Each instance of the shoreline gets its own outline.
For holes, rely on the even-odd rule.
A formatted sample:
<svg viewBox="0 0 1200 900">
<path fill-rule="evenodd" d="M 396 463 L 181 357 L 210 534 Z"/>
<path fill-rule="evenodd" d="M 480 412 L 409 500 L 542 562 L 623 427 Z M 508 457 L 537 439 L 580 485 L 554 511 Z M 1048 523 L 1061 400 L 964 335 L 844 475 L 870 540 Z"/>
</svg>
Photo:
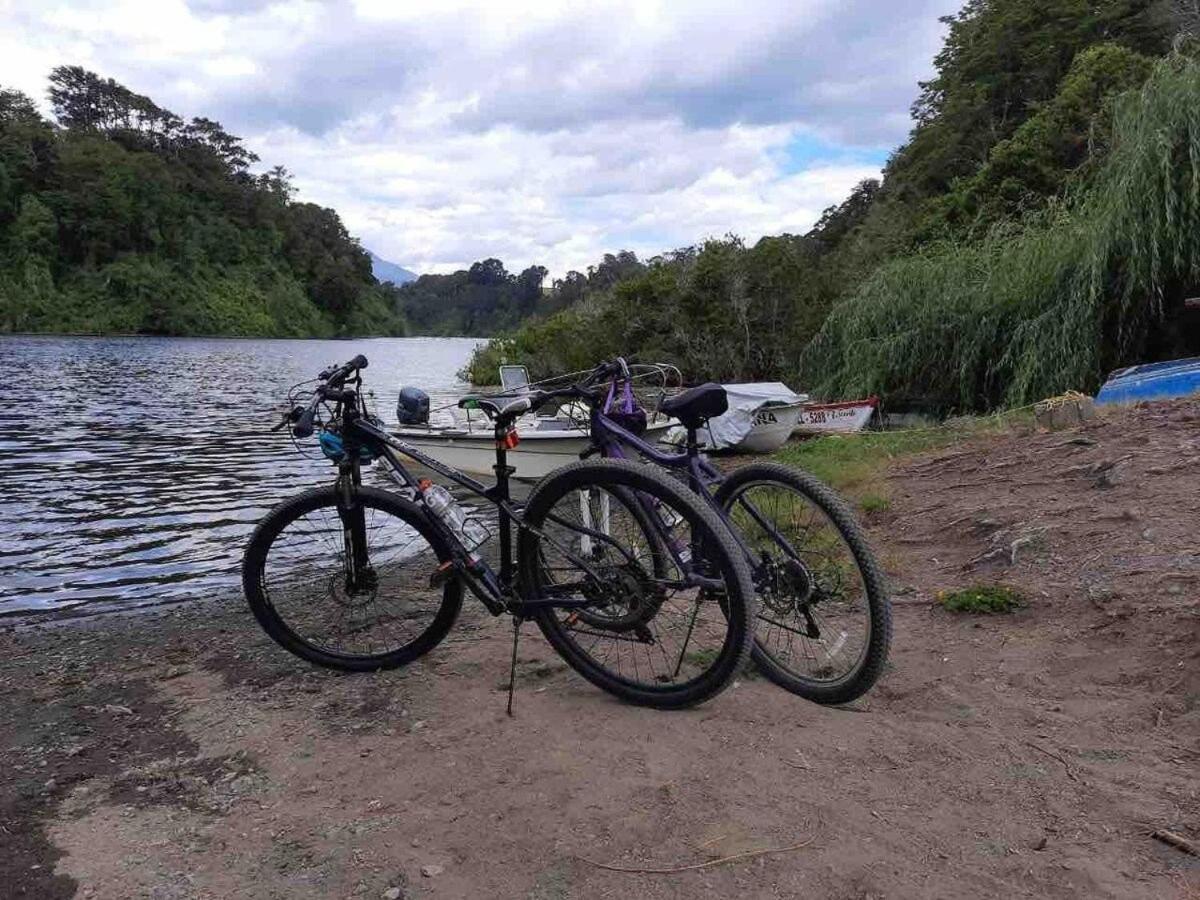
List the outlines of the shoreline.
<svg viewBox="0 0 1200 900">
<path fill-rule="evenodd" d="M 1196 437 L 1200 400 L 1123 411 L 1071 432 L 982 434 L 892 461 L 887 470 L 888 504 L 863 516 L 894 590 L 895 638 L 887 673 L 871 694 L 843 709 L 802 702 L 748 670 L 724 694 L 697 709 L 668 714 L 617 703 L 569 670 L 534 630 L 526 629 L 518 655 L 515 718 L 504 716 L 512 628 L 470 603 L 444 643 L 408 668 L 354 676 L 312 668 L 274 646 L 236 596 L 0 629 L 5 689 L 0 701 L 0 822 L 7 835 L 0 876 L 15 896 L 349 897 L 436 896 L 569 897 L 631 892 L 664 898 L 775 894 L 924 896 L 1189 897 L 1200 885 L 1195 859 L 1148 837 L 1148 827 L 1200 836 L 1191 794 L 1200 774 L 1200 606 L 1189 586 L 1200 581 L 1193 512 L 1173 501 L 1200 493 L 1200 466 L 1164 463 L 1162 452 Z M 975 583 L 1007 583 L 1025 599 L 1017 612 L 989 616 L 948 612 L 937 602 L 942 591 Z M 812 839 L 802 850 L 662 877 L 612 873 L 580 859 L 637 868 L 689 865 Z"/>
</svg>

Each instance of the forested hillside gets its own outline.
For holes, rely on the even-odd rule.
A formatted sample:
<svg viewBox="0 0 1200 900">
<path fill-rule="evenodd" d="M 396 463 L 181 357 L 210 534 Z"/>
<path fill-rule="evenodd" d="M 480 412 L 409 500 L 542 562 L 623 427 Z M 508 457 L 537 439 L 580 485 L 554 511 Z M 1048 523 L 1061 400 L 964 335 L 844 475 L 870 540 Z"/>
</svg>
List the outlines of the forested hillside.
<svg viewBox="0 0 1200 900">
<path fill-rule="evenodd" d="M 415 334 L 490 336 L 520 325 L 532 316 L 544 316 L 575 304 L 586 295 L 610 288 L 623 279 L 642 272 L 645 268 L 630 251 L 616 255 L 609 254 L 586 273 L 571 271 L 548 287 L 545 283 L 548 271 L 540 265 L 530 266 L 519 274 L 509 273 L 500 259 L 489 259 L 474 263 L 470 268 L 447 275 L 425 275 L 403 286 L 399 294 L 401 307 Z"/>
<path fill-rule="evenodd" d="M 263 175 L 249 171 L 258 158 L 218 123 L 201 117 L 186 120 L 115 82 L 74 66 L 55 68 L 50 79 L 50 97 L 57 122 L 46 122 L 28 96 L 0 87 L 0 332 L 40 331 L 309 336 L 404 333 L 393 288 L 376 284 L 368 255 L 347 232 L 334 211 L 294 200 L 286 171 L 278 167 Z"/>
<path fill-rule="evenodd" d="M 1200 67 L 1192 35 L 1200 24 L 1196 4 L 1179 0 L 973 0 L 947 21 L 947 39 L 913 106 L 915 125 L 908 141 L 889 158 L 881 181 L 864 182 L 805 234 L 764 238 L 751 247 L 731 237 L 664 255 L 612 287 L 526 325 L 477 352 L 469 374 L 487 382 L 501 359 L 528 362 L 537 373 L 579 368 L 612 353 L 677 362 L 692 378 L 738 379 L 781 378 L 802 389 L 835 398 L 875 392 L 945 410 L 986 409 L 1026 402 L 1067 389 L 1093 389 L 1109 369 L 1131 362 L 1200 352 L 1200 324 L 1183 300 L 1200 292 Z"/>
</svg>

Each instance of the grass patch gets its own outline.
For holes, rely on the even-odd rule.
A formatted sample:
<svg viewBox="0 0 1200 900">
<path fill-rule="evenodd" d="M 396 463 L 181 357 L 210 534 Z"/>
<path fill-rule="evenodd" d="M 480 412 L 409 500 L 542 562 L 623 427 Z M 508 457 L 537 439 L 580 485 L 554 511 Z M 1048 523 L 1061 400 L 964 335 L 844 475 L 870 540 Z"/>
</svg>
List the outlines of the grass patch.
<svg viewBox="0 0 1200 900">
<path fill-rule="evenodd" d="M 943 591 L 938 594 L 938 602 L 948 611 L 991 614 L 1011 612 L 1025 604 L 1023 596 L 1013 588 L 1001 585 L 978 585 L 954 591 Z"/>
<path fill-rule="evenodd" d="M 980 435 L 1004 433 L 1033 422 L 1032 413 L 1026 409 L 988 416 L 955 418 L 940 426 L 887 431 L 871 431 L 845 435 L 830 435 L 789 443 L 774 454 L 776 460 L 809 472 L 839 492 L 850 496 L 867 512 L 889 509 L 891 499 L 885 474 L 893 462 L 924 452 L 943 449 Z"/>
<path fill-rule="evenodd" d="M 719 650 L 712 648 L 705 648 L 700 650 L 688 652 L 685 656 L 685 661 L 697 667 L 706 669 L 712 666 L 720 655 Z"/>
<path fill-rule="evenodd" d="M 886 497 L 881 475 L 890 463 L 899 458 L 951 445 L 957 439 L 956 430 L 947 428 L 932 428 L 891 431 L 867 432 L 851 435 L 830 435 L 787 444 L 774 454 L 777 460 L 807 471 L 837 490 L 849 493 L 859 499 L 869 496 Z"/>
<path fill-rule="evenodd" d="M 869 513 L 883 512 L 890 509 L 891 503 L 890 497 L 878 494 L 869 493 L 862 496 L 859 502 L 860 507 L 864 513 Z"/>
</svg>

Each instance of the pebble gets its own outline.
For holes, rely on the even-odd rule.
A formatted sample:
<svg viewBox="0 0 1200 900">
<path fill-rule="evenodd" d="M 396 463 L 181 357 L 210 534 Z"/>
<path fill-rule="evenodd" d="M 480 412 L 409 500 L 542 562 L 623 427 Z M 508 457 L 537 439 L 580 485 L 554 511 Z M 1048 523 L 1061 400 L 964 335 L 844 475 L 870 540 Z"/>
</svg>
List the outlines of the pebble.
<svg viewBox="0 0 1200 900">
<path fill-rule="evenodd" d="M 402 891 L 400 887 L 395 887 L 395 886 L 386 890 L 381 896 L 386 900 L 399 900 L 402 896 Z"/>
<path fill-rule="evenodd" d="M 441 874 L 444 870 L 444 866 L 433 864 L 426 865 L 421 868 L 421 873 L 424 877 L 431 878 Z"/>
</svg>

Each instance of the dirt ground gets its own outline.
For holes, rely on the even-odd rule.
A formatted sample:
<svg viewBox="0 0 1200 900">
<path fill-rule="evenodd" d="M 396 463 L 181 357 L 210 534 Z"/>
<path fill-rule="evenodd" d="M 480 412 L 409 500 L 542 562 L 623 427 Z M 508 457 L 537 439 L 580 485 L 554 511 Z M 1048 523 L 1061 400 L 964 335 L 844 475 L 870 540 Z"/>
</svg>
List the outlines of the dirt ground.
<svg viewBox="0 0 1200 900">
<path fill-rule="evenodd" d="M 437 651 L 405 671 L 349 677 L 312 669 L 270 644 L 235 598 L 65 623 L 7 623 L 0 637 L 0 893 L 21 897 L 171 898 L 628 897 L 1061 897 L 1200 898 L 1200 860 L 1151 837 L 1158 828 L 1200 841 L 1200 402 L 1135 408 L 1071 432 L 990 437 L 902 462 L 891 471 L 891 505 L 867 523 L 895 590 L 896 622 L 891 669 L 872 693 L 849 708 L 827 709 L 799 700 L 748 673 L 718 699 L 693 711 L 667 714 L 619 704 L 567 670 L 529 626 L 520 655 L 515 719 L 504 715 L 510 627 L 472 610 Z M 1014 615 L 949 614 L 934 602 L 939 590 L 997 581 L 1014 586 L 1030 601 Z M 648 869 L 693 865 L 763 848 L 792 849 L 669 874 L 615 872 L 597 864 Z"/>
</svg>

